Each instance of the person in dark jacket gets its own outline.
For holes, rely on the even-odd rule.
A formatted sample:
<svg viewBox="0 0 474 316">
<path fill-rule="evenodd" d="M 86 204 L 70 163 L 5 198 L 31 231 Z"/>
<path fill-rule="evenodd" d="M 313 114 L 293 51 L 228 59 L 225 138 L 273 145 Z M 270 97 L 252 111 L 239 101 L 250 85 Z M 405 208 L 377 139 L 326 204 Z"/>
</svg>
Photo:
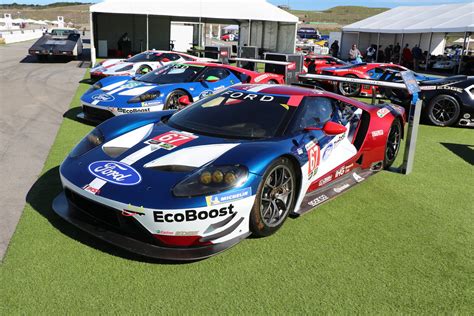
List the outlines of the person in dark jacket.
<svg viewBox="0 0 474 316">
<path fill-rule="evenodd" d="M 337 57 L 338 55 L 339 49 L 338 40 L 335 40 L 332 44 L 330 48 L 331 52 L 331 54 L 333 57 Z"/>
</svg>

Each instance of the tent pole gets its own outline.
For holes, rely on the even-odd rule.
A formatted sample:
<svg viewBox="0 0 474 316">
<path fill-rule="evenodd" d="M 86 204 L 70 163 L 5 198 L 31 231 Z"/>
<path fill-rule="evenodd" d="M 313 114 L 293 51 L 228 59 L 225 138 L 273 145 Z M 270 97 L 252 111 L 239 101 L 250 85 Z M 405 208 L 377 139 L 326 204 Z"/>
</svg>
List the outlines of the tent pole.
<svg viewBox="0 0 474 316">
<path fill-rule="evenodd" d="M 90 44 L 91 50 L 90 48 L 91 62 L 91 66 L 94 66 L 96 62 L 96 52 L 94 40 L 94 31 L 93 18 L 93 14 L 94 13 L 90 12 Z"/>
<path fill-rule="evenodd" d="M 148 52 L 149 48 L 149 16 L 147 13 L 146 18 L 146 49 Z"/>
<path fill-rule="evenodd" d="M 400 48 L 399 59 L 398 64 L 401 64 L 402 55 L 404 44 L 404 33 L 402 33 L 401 43 Z"/>
<path fill-rule="evenodd" d="M 462 51 L 459 57 L 459 63 L 458 65 L 457 74 L 460 74 L 462 61 L 463 60 L 463 56 L 466 48 L 466 45 L 468 34 L 469 33 L 465 32 L 464 37 L 463 46 Z"/>
<path fill-rule="evenodd" d="M 249 18 L 249 22 L 248 37 L 248 46 L 251 46 L 251 21 Z"/>
<path fill-rule="evenodd" d="M 418 45 L 419 49 L 421 45 L 422 36 L 422 33 L 420 33 Z"/>
<path fill-rule="evenodd" d="M 360 32 L 358 32 L 357 35 L 357 47 L 360 51 L 360 46 L 359 48 L 360 42 Z"/>
<path fill-rule="evenodd" d="M 430 34 L 428 49 L 428 53 L 426 57 L 426 69 L 424 70 L 428 71 L 428 67 L 429 61 L 431 54 L 431 49 L 433 33 L 432 31 Z"/>
<path fill-rule="evenodd" d="M 379 62 L 378 57 L 379 59 L 379 53 L 380 37 L 380 31 L 377 36 L 377 41 L 376 56 L 376 60 L 374 61 Z"/>
<path fill-rule="evenodd" d="M 344 30 L 343 32 L 342 30 L 341 35 L 340 41 L 338 54 L 334 57 L 337 57 L 342 58 L 342 50 L 343 44 L 344 34 Z"/>
</svg>

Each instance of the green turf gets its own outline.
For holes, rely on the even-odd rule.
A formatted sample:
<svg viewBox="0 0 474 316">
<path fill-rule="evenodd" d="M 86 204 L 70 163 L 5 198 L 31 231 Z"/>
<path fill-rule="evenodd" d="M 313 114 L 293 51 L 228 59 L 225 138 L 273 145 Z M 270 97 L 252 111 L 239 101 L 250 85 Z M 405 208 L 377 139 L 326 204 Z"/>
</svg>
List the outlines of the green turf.
<svg viewBox="0 0 474 316">
<path fill-rule="evenodd" d="M 432 314 L 450 313 L 471 314 L 474 309 L 473 294 L 473 212 L 474 167 L 467 160 L 474 160 L 472 148 L 446 144 L 474 144 L 474 130 L 421 126 L 414 173 L 408 176 L 383 171 L 343 195 L 298 219 L 289 219 L 276 235 L 263 239 L 248 239 L 220 255 L 203 261 L 187 264 L 166 264 L 143 261 L 98 241 L 78 231 L 55 216 L 50 207 L 52 200 L 60 191 L 57 166 L 73 146 L 91 127 L 72 120 L 79 109 L 73 108 L 67 115 L 44 167 L 44 172 L 27 197 L 27 205 L 0 271 L 0 315 L 29 314 L 153 313 L 158 314 L 241 314 L 360 313 L 383 314 L 393 313 Z M 82 84 L 72 102 L 73 107 L 79 106 L 79 97 L 88 87 Z"/>
</svg>

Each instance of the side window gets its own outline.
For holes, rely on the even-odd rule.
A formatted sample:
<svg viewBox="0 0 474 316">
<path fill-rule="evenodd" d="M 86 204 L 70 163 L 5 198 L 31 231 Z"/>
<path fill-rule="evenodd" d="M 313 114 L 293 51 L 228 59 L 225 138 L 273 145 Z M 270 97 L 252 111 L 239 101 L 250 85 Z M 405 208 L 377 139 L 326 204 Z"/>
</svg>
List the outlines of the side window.
<svg viewBox="0 0 474 316">
<path fill-rule="evenodd" d="M 171 61 L 175 61 L 181 58 L 180 57 L 180 56 L 176 54 L 171 54 L 171 53 L 169 54 L 165 54 L 165 58 L 167 58 Z"/>
<path fill-rule="evenodd" d="M 302 105 L 303 107 L 298 116 L 295 123 L 294 129 L 299 130 L 312 126 L 315 127 L 321 127 L 328 121 L 332 119 L 335 108 L 334 100 L 328 98 L 322 97 L 306 97 L 304 100 Z"/>
<path fill-rule="evenodd" d="M 226 69 L 214 67 L 211 67 L 207 69 L 207 70 L 203 75 L 203 79 L 207 79 L 206 78 L 211 76 L 219 78 L 220 81 L 228 76 L 229 76 L 229 72 Z"/>
<path fill-rule="evenodd" d="M 183 55 L 180 55 L 180 57 L 184 59 L 186 61 L 194 61 L 195 59 L 194 58 Z"/>
</svg>

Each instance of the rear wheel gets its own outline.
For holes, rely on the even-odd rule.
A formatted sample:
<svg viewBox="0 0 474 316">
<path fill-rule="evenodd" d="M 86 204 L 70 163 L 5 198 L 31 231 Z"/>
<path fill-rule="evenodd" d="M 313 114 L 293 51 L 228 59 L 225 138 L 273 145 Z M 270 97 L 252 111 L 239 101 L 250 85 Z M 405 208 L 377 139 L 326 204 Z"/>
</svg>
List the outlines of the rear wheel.
<svg viewBox="0 0 474 316">
<path fill-rule="evenodd" d="M 339 82 L 338 87 L 339 93 L 345 96 L 351 97 L 358 96 L 361 90 L 361 85 L 356 83 L 344 82 Z M 352 75 L 347 75 L 346 78 L 357 78 L 356 76 Z"/>
<path fill-rule="evenodd" d="M 401 138 L 402 132 L 402 128 L 401 123 L 399 119 L 395 119 L 393 122 L 388 135 L 386 144 L 384 162 L 384 168 L 387 169 L 392 165 L 396 158 L 398 154 L 400 147 Z"/>
<path fill-rule="evenodd" d="M 441 126 L 450 126 L 454 124 L 458 119 L 460 115 L 460 106 L 458 101 L 453 96 L 447 95 L 438 95 L 430 101 L 426 110 L 426 116 L 429 121 L 434 125 Z"/>
<path fill-rule="evenodd" d="M 296 176 L 291 162 L 286 158 L 277 158 L 267 169 L 257 190 L 256 199 L 250 215 L 250 230 L 255 236 L 262 237 L 271 235 L 281 227 L 291 211 L 293 210 L 296 198 L 295 194 L 296 190 Z"/>
<path fill-rule="evenodd" d="M 165 103 L 163 110 L 176 110 L 182 108 L 182 105 L 179 104 L 179 98 L 181 98 L 183 96 L 187 95 L 184 91 L 180 90 L 176 90 L 172 92 L 171 92 L 168 97 Z"/>
</svg>

